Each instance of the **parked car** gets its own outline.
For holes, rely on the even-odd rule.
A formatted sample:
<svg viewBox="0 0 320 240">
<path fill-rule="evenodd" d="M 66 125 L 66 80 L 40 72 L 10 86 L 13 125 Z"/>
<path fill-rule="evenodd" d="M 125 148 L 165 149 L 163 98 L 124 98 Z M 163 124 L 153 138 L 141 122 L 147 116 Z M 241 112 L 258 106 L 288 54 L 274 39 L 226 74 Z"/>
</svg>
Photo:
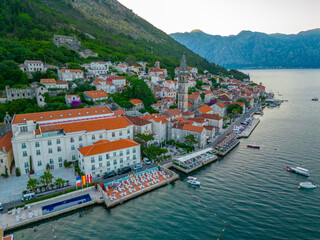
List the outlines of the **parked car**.
<svg viewBox="0 0 320 240">
<path fill-rule="evenodd" d="M 0 211 L 4 210 L 3 209 L 2 203 L 0 201 Z"/>
<path fill-rule="evenodd" d="M 103 179 L 105 179 L 115 176 L 116 174 L 113 170 L 112 172 L 106 173 L 104 174 Z"/>
<path fill-rule="evenodd" d="M 148 165 L 149 165 L 153 162 L 151 160 L 145 157 L 146 158 L 143 158 L 144 163 Z"/>
<path fill-rule="evenodd" d="M 138 170 L 142 168 L 142 167 L 140 163 L 138 164 L 133 167 L 134 172 L 135 171 Z"/>
<path fill-rule="evenodd" d="M 35 194 L 36 193 L 32 192 L 30 193 L 22 194 L 22 200 L 23 202 L 29 200 L 33 199 Z"/>
<path fill-rule="evenodd" d="M 118 170 L 118 174 L 122 174 L 127 173 L 131 171 L 131 167 L 127 166 L 129 167 L 125 167 L 123 168 Z"/>
</svg>

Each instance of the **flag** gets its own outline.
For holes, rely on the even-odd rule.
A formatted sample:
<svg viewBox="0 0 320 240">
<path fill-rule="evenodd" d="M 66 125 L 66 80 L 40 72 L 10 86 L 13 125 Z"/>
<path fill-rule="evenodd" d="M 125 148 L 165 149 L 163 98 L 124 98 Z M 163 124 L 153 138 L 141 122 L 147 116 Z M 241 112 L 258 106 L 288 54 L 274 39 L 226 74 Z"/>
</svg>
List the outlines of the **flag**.
<svg viewBox="0 0 320 240">
<path fill-rule="evenodd" d="M 82 177 L 82 184 L 85 185 L 86 183 L 86 176 L 84 174 Z"/>
<path fill-rule="evenodd" d="M 90 174 L 88 175 L 86 175 L 86 180 L 88 184 L 92 182 L 92 175 Z"/>
<path fill-rule="evenodd" d="M 80 177 L 76 177 L 76 186 L 81 186 L 81 178 Z"/>
</svg>

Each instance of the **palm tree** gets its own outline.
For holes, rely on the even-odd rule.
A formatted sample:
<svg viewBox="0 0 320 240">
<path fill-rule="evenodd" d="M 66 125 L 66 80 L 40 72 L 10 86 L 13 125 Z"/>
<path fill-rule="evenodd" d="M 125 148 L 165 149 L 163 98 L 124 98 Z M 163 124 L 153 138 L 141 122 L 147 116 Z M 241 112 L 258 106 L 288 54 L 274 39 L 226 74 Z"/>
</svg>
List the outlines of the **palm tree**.
<svg viewBox="0 0 320 240">
<path fill-rule="evenodd" d="M 55 182 L 58 188 L 59 187 L 64 186 L 62 185 L 66 182 L 61 178 L 59 178 L 55 180 L 57 181 Z"/>
<path fill-rule="evenodd" d="M 228 116 L 228 117 L 230 121 L 230 124 L 233 116 L 231 113 L 230 113 Z"/>
<path fill-rule="evenodd" d="M 30 178 L 27 184 L 27 188 L 29 191 L 33 191 L 34 192 L 37 187 L 38 183 L 38 181 L 36 179 Z"/>
<path fill-rule="evenodd" d="M 42 183 L 43 181 L 47 186 L 52 183 L 53 175 L 49 172 L 44 172 L 44 173 L 40 178 L 42 179 Z"/>
<path fill-rule="evenodd" d="M 234 118 L 234 120 L 237 113 L 238 113 L 238 109 L 233 109 L 232 112 Z"/>
</svg>

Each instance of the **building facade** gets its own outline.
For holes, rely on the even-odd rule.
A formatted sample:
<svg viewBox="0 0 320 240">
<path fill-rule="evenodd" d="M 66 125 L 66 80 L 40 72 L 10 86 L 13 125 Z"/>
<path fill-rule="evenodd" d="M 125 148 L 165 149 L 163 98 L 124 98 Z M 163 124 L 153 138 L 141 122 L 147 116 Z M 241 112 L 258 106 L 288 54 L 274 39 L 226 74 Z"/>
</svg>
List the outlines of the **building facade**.
<svg viewBox="0 0 320 240">
<path fill-rule="evenodd" d="M 188 111 L 188 73 L 186 59 L 185 55 L 182 56 L 182 57 L 179 74 L 178 87 L 178 109 L 183 113 L 187 111 Z"/>
</svg>

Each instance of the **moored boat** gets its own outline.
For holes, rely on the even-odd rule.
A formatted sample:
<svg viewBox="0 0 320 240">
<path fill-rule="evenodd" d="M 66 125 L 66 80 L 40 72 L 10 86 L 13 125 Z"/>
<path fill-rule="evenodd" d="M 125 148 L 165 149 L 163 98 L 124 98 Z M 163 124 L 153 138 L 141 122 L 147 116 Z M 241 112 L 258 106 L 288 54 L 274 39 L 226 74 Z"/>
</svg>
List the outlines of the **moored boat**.
<svg viewBox="0 0 320 240">
<path fill-rule="evenodd" d="M 198 185 L 199 187 L 200 183 L 200 182 L 196 180 L 188 180 L 187 182 L 192 185 Z"/>
<path fill-rule="evenodd" d="M 260 146 L 255 144 L 248 144 L 247 147 L 252 148 L 260 149 Z"/>
<path fill-rule="evenodd" d="M 312 101 L 316 101 L 320 100 L 316 97 L 312 98 Z"/>
<path fill-rule="evenodd" d="M 197 178 L 196 177 L 188 176 L 188 180 L 192 180 L 197 181 Z"/>
<path fill-rule="evenodd" d="M 316 188 L 316 185 L 314 183 L 310 182 L 302 182 L 300 183 L 298 188 L 304 188 L 311 189 Z"/>
<path fill-rule="evenodd" d="M 310 175 L 310 174 L 307 169 L 299 167 L 293 167 L 291 168 L 293 172 L 303 176 L 309 177 Z"/>
</svg>

